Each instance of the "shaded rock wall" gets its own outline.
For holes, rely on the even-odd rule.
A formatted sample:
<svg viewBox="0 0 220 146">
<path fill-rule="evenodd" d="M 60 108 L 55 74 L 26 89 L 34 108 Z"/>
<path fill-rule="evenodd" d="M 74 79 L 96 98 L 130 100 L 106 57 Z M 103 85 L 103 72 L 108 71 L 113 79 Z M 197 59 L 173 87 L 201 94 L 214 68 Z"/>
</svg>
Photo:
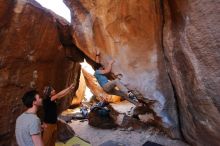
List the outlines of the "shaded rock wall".
<svg viewBox="0 0 220 146">
<path fill-rule="evenodd" d="M 155 105 L 155 111 L 162 119 L 164 127 L 168 128 L 172 127 L 176 133 L 174 137 L 179 137 L 178 130 L 178 126 L 175 100 L 174 100 L 172 87 L 168 77 L 164 63 L 161 41 L 162 25 L 161 17 L 160 0 L 147 0 L 143 1 L 135 0 L 131 0 L 127 1 L 123 0 L 64 0 L 70 9 L 72 14 L 72 35 L 74 43 L 90 58 L 95 59 L 95 54 L 98 49 L 101 53 L 101 64 L 106 65 L 109 60 L 113 59 L 116 61 L 113 65 L 112 72 L 115 74 L 122 74 L 123 76 L 121 81 L 130 89 L 138 90 L 146 98 L 154 99 L 158 101 Z"/>
<path fill-rule="evenodd" d="M 220 10 L 220 2 L 217 0 L 195 0 L 191 1 L 187 0 L 182 1 L 176 0 L 164 1 L 164 13 L 165 23 L 163 35 L 164 49 L 168 70 L 177 94 L 181 127 L 185 139 L 193 145 L 219 145 L 220 141 L 219 137 L 220 135 L 220 89 L 220 32 L 220 16 L 219 18 Z"/>
<path fill-rule="evenodd" d="M 42 92 L 43 86 L 50 84 L 58 91 L 64 88 L 68 84 L 74 82 L 76 85 L 80 68 L 79 64 L 68 61 L 65 57 L 65 49 L 60 42 L 55 21 L 56 20 L 52 14 L 35 3 L 30 1 L 26 2 L 27 1 L 1 0 L 0 3 L 0 100 L 0 119 L 1 123 L 0 128 L 0 145 L 15 145 L 15 139 L 12 140 L 14 133 L 15 120 L 20 113 L 23 112 L 24 108 L 21 101 L 21 98 L 25 91 L 34 88 Z M 64 108 L 68 106 L 70 97 L 61 107 Z"/>
</svg>

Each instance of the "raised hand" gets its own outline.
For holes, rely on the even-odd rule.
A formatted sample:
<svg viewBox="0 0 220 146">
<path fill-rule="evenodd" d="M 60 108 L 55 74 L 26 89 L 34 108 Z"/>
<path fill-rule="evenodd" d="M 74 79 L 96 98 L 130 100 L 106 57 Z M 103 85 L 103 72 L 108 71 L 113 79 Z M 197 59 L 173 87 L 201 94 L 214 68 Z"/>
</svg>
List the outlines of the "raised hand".
<svg viewBox="0 0 220 146">
<path fill-rule="evenodd" d="M 99 56 L 100 55 L 100 51 L 98 50 L 96 50 L 96 56 Z"/>
<path fill-rule="evenodd" d="M 112 60 L 108 63 L 112 64 L 116 61 L 114 60 Z"/>
<path fill-rule="evenodd" d="M 71 90 L 74 89 L 74 84 L 72 83 L 69 87 Z"/>
</svg>

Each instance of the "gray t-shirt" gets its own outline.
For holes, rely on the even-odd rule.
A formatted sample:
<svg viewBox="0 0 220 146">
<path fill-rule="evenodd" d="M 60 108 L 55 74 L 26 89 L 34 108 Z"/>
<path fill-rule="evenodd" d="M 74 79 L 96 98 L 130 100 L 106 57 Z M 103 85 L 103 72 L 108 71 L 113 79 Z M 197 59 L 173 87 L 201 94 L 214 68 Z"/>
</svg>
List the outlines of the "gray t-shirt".
<svg viewBox="0 0 220 146">
<path fill-rule="evenodd" d="M 16 139 L 19 146 L 34 146 L 34 144 L 31 136 L 33 135 L 40 134 L 41 132 L 41 124 L 40 120 L 36 115 L 36 114 L 27 113 L 23 113 L 17 118 L 16 123 L 15 133 L 16 135 Z"/>
</svg>

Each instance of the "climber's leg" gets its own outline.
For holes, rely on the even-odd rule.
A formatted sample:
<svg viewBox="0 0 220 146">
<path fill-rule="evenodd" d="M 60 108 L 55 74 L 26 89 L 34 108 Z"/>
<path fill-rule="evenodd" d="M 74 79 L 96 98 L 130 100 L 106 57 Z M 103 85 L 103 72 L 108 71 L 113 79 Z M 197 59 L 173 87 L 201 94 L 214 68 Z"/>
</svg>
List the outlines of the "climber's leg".
<svg viewBox="0 0 220 146">
<path fill-rule="evenodd" d="M 108 92 L 115 88 L 116 87 L 118 87 L 119 90 L 126 94 L 128 94 L 128 89 L 117 79 L 110 81 L 103 86 L 103 89 L 107 92 Z"/>
<path fill-rule="evenodd" d="M 130 92 L 129 91 L 118 79 L 117 79 L 110 81 L 106 84 L 103 86 L 103 90 L 110 94 L 117 95 L 122 97 L 132 103 L 136 105 L 138 105 L 138 102 L 135 96 Z M 118 87 L 119 89 L 120 90 L 116 90 L 115 87 Z"/>
</svg>

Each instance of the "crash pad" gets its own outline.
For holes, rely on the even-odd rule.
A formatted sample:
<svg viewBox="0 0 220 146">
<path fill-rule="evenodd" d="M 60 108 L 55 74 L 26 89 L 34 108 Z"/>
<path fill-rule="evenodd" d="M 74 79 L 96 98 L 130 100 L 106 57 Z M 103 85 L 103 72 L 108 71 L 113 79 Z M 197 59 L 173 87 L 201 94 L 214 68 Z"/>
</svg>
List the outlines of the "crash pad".
<svg viewBox="0 0 220 146">
<path fill-rule="evenodd" d="M 80 138 L 76 136 L 75 136 L 70 139 L 65 143 L 60 142 L 56 142 L 55 146 L 92 146 L 92 145 Z"/>
</svg>

